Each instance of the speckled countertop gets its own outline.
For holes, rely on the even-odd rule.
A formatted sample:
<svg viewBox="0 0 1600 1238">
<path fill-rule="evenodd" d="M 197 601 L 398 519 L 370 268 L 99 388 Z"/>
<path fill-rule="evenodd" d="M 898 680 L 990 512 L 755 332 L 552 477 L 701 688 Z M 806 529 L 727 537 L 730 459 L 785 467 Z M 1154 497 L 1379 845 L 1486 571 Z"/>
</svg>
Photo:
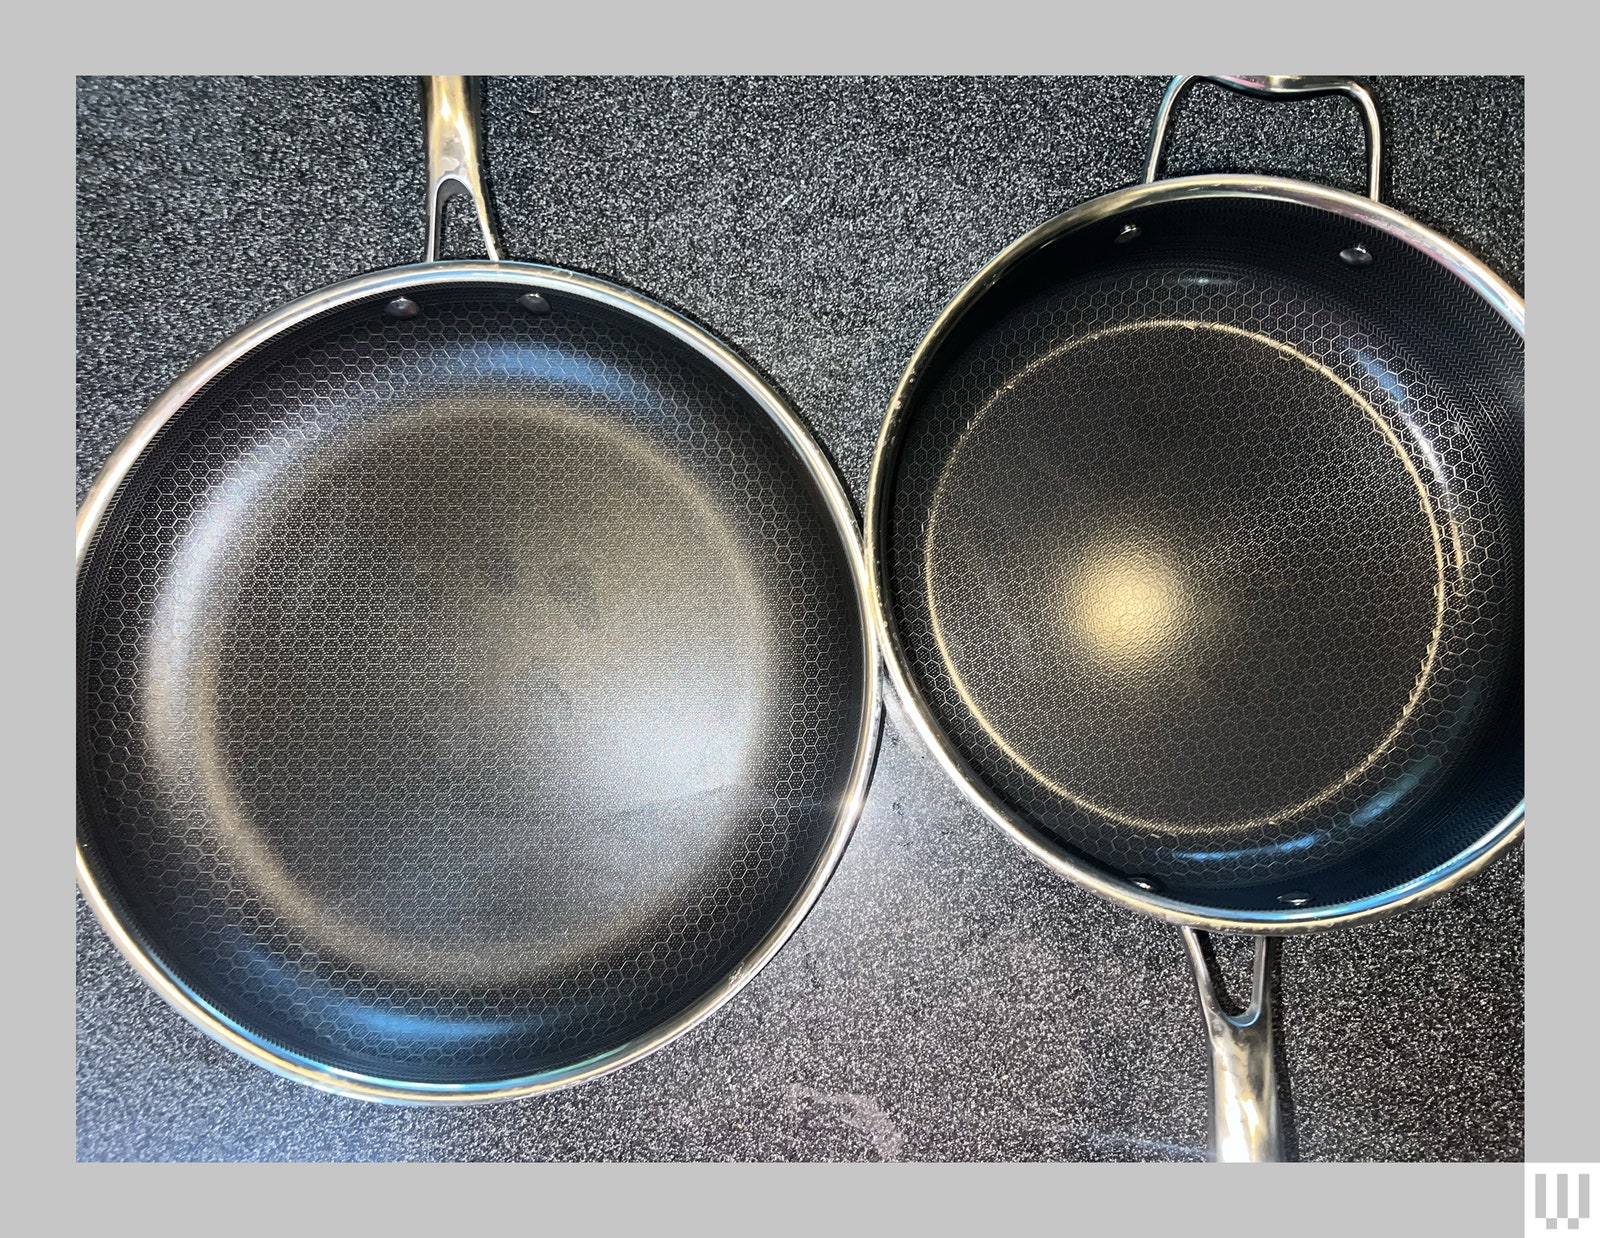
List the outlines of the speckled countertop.
<svg viewBox="0 0 1600 1238">
<path fill-rule="evenodd" d="M 875 782 L 852 845 L 816 908 L 778 957 L 722 1012 L 658 1055 L 575 1090 L 513 1104 L 449 1110 L 374 1107 L 281 1081 L 203 1038 L 138 981 L 78 901 L 77 1144 L 80 1159 L 676 1159 L 1193 1160 L 1204 1156 L 1207 1056 L 1177 932 L 1107 905 L 1048 873 L 969 809 L 892 709 Z M 504 239 L 512 256 L 587 269 L 685 308 L 760 361 L 815 429 L 860 500 L 879 418 L 904 362 L 944 301 L 1002 245 L 1066 206 L 1137 179 L 1162 79 L 495 79 L 486 88 L 487 152 Z M 120 435 L 158 391 L 207 347 L 274 305 L 350 274 L 416 259 L 422 248 L 422 129 L 409 79 L 81 79 L 78 108 L 78 495 Z M 1303 1160 L 1518 1160 L 1523 1149 L 1523 868 L 1519 849 L 1476 881 L 1416 913 L 1283 946 L 1281 1023 L 1296 1153 Z M 1463 244 L 1521 288 L 1523 273 L 1523 93 L 1521 79 L 1374 79 L 1388 130 L 1388 201 Z M 1173 136 L 1173 171 L 1260 170 L 1361 188 L 1361 132 L 1352 107 L 1335 99 L 1271 105 L 1197 88 Z"/>
</svg>

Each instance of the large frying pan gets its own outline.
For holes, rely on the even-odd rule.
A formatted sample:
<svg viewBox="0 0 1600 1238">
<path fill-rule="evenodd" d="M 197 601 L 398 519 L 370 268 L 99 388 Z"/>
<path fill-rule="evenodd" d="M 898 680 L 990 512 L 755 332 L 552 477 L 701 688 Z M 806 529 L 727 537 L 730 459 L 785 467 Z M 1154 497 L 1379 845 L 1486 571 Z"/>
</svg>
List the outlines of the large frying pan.
<svg viewBox="0 0 1600 1238">
<path fill-rule="evenodd" d="M 465 78 L 430 78 L 425 87 L 429 179 L 427 260 L 350 280 L 282 307 L 207 354 L 154 403 L 115 452 L 80 509 L 78 523 L 78 873 L 84 896 L 118 947 L 165 998 L 223 1044 L 290 1078 L 373 1100 L 466 1101 L 511 1097 L 584 1080 L 655 1050 L 725 1003 L 778 949 L 812 905 L 839 859 L 862 803 L 878 733 L 877 665 L 854 513 L 828 461 L 784 400 L 723 342 L 640 293 L 568 270 L 502 261 L 479 171 L 475 95 Z M 445 202 L 470 197 L 490 261 L 440 260 Z"/>
<path fill-rule="evenodd" d="M 1115 902 L 1184 926 L 1213 1055 L 1212 1154 L 1222 1159 L 1277 1159 L 1280 1149 L 1267 964 L 1267 937 L 1333 928 L 1397 912 L 1463 881 L 1509 848 L 1523 829 L 1522 586 L 1523 303 L 1497 276 L 1449 241 L 1379 202 L 1379 117 L 1364 86 L 1342 78 L 1213 78 L 1266 99 L 1339 91 L 1361 104 L 1372 150 L 1369 199 L 1280 177 L 1222 175 L 1156 180 L 1171 109 L 1193 78 L 1179 77 L 1167 89 L 1154 129 L 1145 183 L 1083 203 L 1015 242 L 965 286 L 918 347 L 893 398 L 874 461 L 866 524 L 875 608 L 893 680 L 917 728 L 982 812 L 1052 868 Z M 1252 1000 L 1244 1011 L 1227 1010 L 1212 974 L 1206 932 L 1257 934 Z"/>
</svg>

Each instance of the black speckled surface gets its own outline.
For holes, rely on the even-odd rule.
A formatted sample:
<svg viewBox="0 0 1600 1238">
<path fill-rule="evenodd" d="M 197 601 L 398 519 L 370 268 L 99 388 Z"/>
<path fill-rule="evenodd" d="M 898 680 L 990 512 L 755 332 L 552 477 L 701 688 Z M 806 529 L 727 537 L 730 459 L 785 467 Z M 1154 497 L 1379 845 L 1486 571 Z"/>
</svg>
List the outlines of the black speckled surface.
<svg viewBox="0 0 1600 1238">
<path fill-rule="evenodd" d="M 876 779 L 856 837 L 818 906 L 782 953 L 720 1014 L 653 1058 L 572 1091 L 507 1105 L 446 1110 L 377 1107 L 315 1093 L 242 1062 L 192 1029 L 139 982 L 78 902 L 77 1148 L 80 1159 L 672 1159 L 1200 1160 L 1206 1124 L 1206 1056 L 1177 932 L 1106 905 L 1049 874 L 968 808 L 892 710 Z M 549 79 L 492 79 L 486 97 L 487 149 L 503 234 L 512 256 L 593 270 L 686 309 L 758 360 L 813 425 L 860 499 L 878 422 L 903 363 L 944 301 L 1002 245 L 1064 207 L 1136 179 L 1162 79 Z M 420 119 L 409 79 L 82 79 L 79 91 L 78 494 L 148 400 L 206 348 L 275 304 L 357 272 L 415 259 L 422 247 Z M 1522 864 L 1519 850 L 1471 885 L 1394 920 L 1283 945 L 1281 1027 L 1300 1159 L 1515 1160 L 1522 1158 Z M 1523 93 L 1521 79 L 1375 79 L 1389 134 L 1388 201 L 1463 244 L 1521 288 L 1523 273 Z M 1175 131 L 1171 169 L 1280 171 L 1358 189 L 1364 166 L 1355 111 L 1337 99 L 1266 105 L 1202 86 L 1194 91 Z"/>
</svg>

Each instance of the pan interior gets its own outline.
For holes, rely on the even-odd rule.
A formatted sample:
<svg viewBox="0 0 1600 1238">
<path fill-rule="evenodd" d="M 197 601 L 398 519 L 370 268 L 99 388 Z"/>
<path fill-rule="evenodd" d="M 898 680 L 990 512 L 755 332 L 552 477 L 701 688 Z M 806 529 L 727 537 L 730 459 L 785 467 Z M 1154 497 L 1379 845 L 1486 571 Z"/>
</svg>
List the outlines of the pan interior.
<svg viewBox="0 0 1600 1238">
<path fill-rule="evenodd" d="M 310 1060 L 380 1078 L 439 1083 L 486 1082 L 571 1067 L 652 1031 L 709 991 L 783 917 L 832 839 L 858 746 L 863 704 L 862 634 L 850 567 L 819 490 L 767 414 L 723 372 L 661 331 L 573 296 L 551 295 L 548 315 L 523 310 L 513 289 L 446 286 L 415 294 L 423 313 L 397 321 L 376 301 L 304 325 L 212 383 L 141 458 L 102 525 L 80 580 L 80 833 L 143 943 L 181 981 L 248 1032 Z"/>
<path fill-rule="evenodd" d="M 1034 254 L 963 317 L 904 411 L 884 510 L 888 601 L 905 668 L 934 723 L 986 793 L 1054 850 L 1206 908 L 1282 910 L 1284 897 L 1329 903 L 1364 897 L 1418 876 L 1488 829 L 1520 800 L 1521 339 L 1457 279 L 1387 235 L 1321 211 L 1279 203 L 1199 200 L 1104 221 Z M 1360 243 L 1373 260 L 1354 264 L 1339 255 Z"/>
</svg>

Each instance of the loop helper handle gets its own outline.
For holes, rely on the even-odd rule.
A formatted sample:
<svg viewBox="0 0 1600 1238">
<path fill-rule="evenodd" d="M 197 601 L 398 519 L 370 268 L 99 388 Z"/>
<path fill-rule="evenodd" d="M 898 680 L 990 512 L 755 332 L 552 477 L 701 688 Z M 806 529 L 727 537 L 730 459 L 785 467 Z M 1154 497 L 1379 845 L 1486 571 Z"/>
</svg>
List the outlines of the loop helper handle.
<svg viewBox="0 0 1600 1238">
<path fill-rule="evenodd" d="M 503 253 L 492 219 L 482 175 L 479 116 L 480 92 L 476 79 L 458 76 L 422 77 L 422 99 L 426 131 L 427 165 L 427 238 L 424 262 L 441 261 L 446 203 L 459 194 L 471 197 L 489 260 L 503 261 Z"/>
<path fill-rule="evenodd" d="M 1218 1161 L 1281 1161 L 1282 1147 L 1268 961 L 1269 940 L 1262 936 L 1255 937 L 1251 1000 L 1245 1011 L 1235 1016 L 1225 1011 L 1216 981 L 1203 951 L 1200 934 L 1188 927 L 1181 929 L 1194 972 L 1211 1058 L 1210 1153 Z M 1374 201 L 1381 199 L 1382 131 L 1376 106 L 1368 89 L 1357 80 L 1346 77 L 1194 75 L 1174 76 L 1163 95 L 1152 131 L 1144 178 L 1146 184 L 1157 181 L 1175 105 L 1195 81 L 1206 80 L 1254 97 L 1277 100 L 1337 93 L 1352 98 L 1359 105 L 1367 132 L 1369 160 L 1367 194 Z"/>
<path fill-rule="evenodd" d="M 1369 159 L 1367 196 L 1374 201 L 1380 201 L 1382 153 L 1382 132 L 1376 105 L 1366 86 L 1352 78 L 1321 76 L 1243 76 L 1190 74 L 1175 76 L 1166 89 L 1155 120 L 1146 165 L 1144 181 L 1150 183 L 1158 179 L 1162 154 L 1169 131 L 1172 113 L 1178 100 L 1195 81 L 1206 80 L 1254 97 L 1279 100 L 1337 93 L 1346 95 L 1360 106 L 1367 134 Z"/>
</svg>

